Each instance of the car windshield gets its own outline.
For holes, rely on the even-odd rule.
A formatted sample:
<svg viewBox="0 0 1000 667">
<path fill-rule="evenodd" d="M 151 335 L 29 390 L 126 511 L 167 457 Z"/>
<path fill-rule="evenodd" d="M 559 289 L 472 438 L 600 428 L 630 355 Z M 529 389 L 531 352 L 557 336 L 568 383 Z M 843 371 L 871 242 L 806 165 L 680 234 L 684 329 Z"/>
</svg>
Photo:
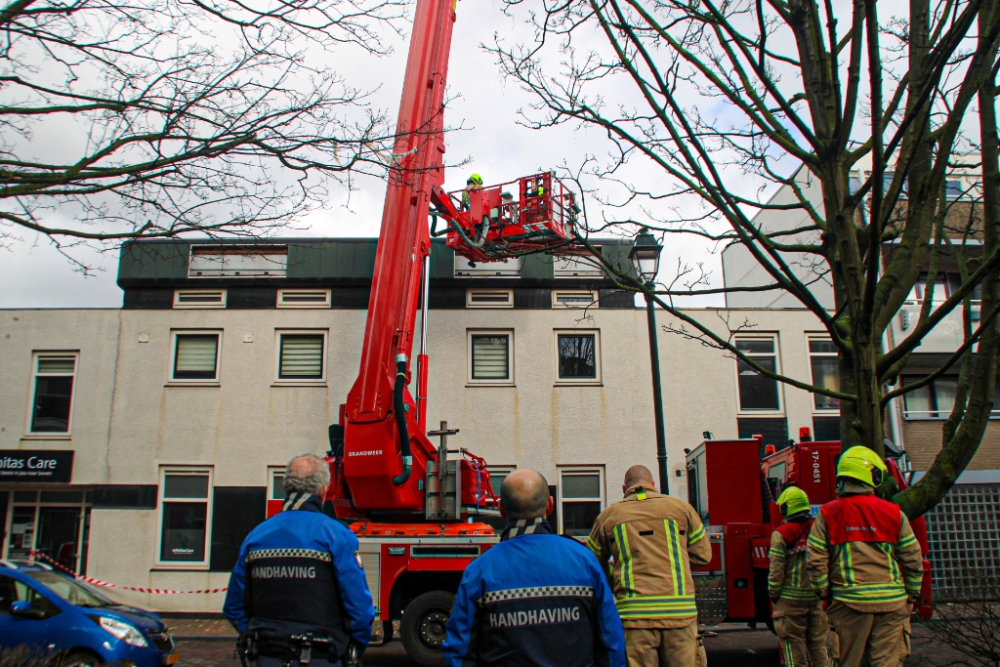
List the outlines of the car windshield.
<svg viewBox="0 0 1000 667">
<path fill-rule="evenodd" d="M 43 571 L 33 571 L 25 573 L 33 579 L 46 587 L 65 601 L 73 605 L 90 608 L 103 607 L 115 604 L 112 600 L 68 577 L 55 572 Z"/>
</svg>

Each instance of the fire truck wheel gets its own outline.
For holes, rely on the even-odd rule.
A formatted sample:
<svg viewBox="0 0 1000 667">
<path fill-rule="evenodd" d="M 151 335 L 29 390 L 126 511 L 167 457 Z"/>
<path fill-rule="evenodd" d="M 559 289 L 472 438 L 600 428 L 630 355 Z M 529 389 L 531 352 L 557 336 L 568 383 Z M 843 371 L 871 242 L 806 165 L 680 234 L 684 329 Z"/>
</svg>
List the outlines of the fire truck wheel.
<svg viewBox="0 0 1000 667">
<path fill-rule="evenodd" d="M 446 591 L 431 591 L 416 597 L 406 608 L 402 616 L 400 628 L 400 637 L 408 656 L 424 667 L 440 667 L 444 665 L 442 646 L 445 636 L 447 623 L 455 598 L 454 594 Z"/>
</svg>

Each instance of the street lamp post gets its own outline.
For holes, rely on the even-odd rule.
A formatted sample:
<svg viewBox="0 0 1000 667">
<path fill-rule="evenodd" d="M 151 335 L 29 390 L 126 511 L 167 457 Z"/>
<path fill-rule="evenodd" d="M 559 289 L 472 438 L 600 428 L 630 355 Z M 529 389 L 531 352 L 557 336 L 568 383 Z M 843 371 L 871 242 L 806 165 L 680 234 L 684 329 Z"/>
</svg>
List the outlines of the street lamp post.
<svg viewBox="0 0 1000 667">
<path fill-rule="evenodd" d="M 654 303 L 650 295 L 644 292 L 646 307 L 653 391 L 658 470 L 660 493 L 669 494 L 669 484 L 661 385 Z M 637 274 L 643 281 L 648 290 L 652 290 L 655 284 L 662 247 L 648 230 L 643 229 L 637 236 L 629 255 Z"/>
</svg>

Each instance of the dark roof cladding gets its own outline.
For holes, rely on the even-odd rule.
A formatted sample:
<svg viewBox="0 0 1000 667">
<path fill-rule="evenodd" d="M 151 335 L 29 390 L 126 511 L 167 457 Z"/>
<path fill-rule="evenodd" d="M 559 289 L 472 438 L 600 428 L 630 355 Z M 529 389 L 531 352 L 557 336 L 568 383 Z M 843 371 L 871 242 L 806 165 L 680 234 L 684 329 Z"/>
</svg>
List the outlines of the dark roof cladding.
<svg viewBox="0 0 1000 667">
<path fill-rule="evenodd" d="M 262 284 L 281 286 L 308 285 L 370 285 L 374 270 L 377 241 L 371 238 L 291 238 L 245 239 L 235 238 L 226 240 L 164 239 L 129 241 L 122 246 L 117 283 L 122 288 L 210 285 L 216 286 Z M 477 282 L 482 279 L 455 276 L 455 253 L 440 239 L 434 239 L 431 257 L 431 277 L 437 283 L 443 281 Z M 518 283 L 531 282 L 538 284 L 554 279 L 554 262 L 551 256 L 540 254 L 525 257 L 518 277 L 511 278 Z M 631 242 L 615 239 L 603 239 L 592 242 L 600 247 L 603 255 L 629 273 L 635 273 L 628 258 Z M 202 273 L 197 268 L 212 260 L 212 254 L 218 258 L 243 256 L 242 265 L 247 269 L 241 272 L 235 263 L 232 269 L 222 270 L 228 260 L 217 261 L 215 267 Z M 611 286 L 611 281 L 605 277 L 574 280 L 559 279 L 558 284 L 581 282 Z M 191 261 L 196 252 L 200 262 L 193 268 Z M 270 261 L 260 261 L 266 255 Z"/>
</svg>

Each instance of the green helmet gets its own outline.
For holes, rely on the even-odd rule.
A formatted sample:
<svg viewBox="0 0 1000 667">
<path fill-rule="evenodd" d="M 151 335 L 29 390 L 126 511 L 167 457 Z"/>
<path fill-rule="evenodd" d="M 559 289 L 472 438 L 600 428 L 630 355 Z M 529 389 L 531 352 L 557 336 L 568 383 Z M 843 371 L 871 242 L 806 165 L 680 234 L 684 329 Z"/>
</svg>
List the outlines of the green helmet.
<svg viewBox="0 0 1000 667">
<path fill-rule="evenodd" d="M 482 176 L 477 173 L 473 173 L 468 179 L 467 183 L 473 183 L 477 185 L 482 185 L 483 181 Z"/>
<path fill-rule="evenodd" d="M 854 446 L 842 453 L 837 466 L 837 478 L 845 477 L 855 479 L 873 487 L 880 486 L 888 470 L 881 457 L 872 450 L 863 446 Z"/>
<path fill-rule="evenodd" d="M 804 512 L 809 512 L 811 507 L 807 494 L 802 490 L 795 486 L 789 486 L 780 494 L 776 502 L 781 512 L 782 516 L 789 517 Z"/>
</svg>

